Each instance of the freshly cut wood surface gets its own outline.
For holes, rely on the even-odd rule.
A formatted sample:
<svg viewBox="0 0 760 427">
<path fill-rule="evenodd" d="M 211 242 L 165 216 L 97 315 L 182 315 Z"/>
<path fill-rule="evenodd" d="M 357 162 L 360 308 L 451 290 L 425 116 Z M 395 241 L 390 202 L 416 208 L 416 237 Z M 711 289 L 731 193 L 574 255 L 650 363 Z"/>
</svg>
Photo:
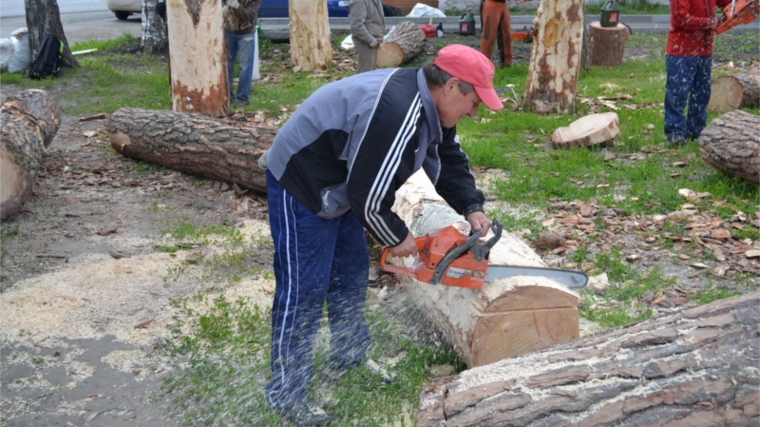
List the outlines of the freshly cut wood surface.
<svg viewBox="0 0 760 427">
<path fill-rule="evenodd" d="M 6 98 L 0 108 L 0 139 L 2 143 L 0 147 L 0 219 L 5 219 L 19 213 L 21 207 L 29 198 L 33 191 L 39 169 L 47 147 L 52 141 L 60 127 L 60 111 L 58 103 L 53 96 L 44 91 L 36 89 L 28 89 L 15 96 Z"/>
<path fill-rule="evenodd" d="M 397 24 L 386 40 L 381 46 L 378 51 L 377 64 L 378 68 L 392 68 L 406 63 L 410 61 L 420 54 L 426 47 L 426 37 L 419 25 L 409 21 L 404 21 Z"/>
<path fill-rule="evenodd" d="M 107 133 L 112 147 L 118 152 L 131 158 L 165 166 L 171 169 L 194 174 L 219 181 L 232 183 L 261 192 L 266 192 L 265 171 L 258 166 L 257 160 L 271 145 L 276 129 L 268 127 L 256 127 L 234 122 L 228 122 L 199 114 L 131 108 L 122 108 L 111 114 L 107 124 Z"/>
<path fill-rule="evenodd" d="M 627 327 L 610 330 L 558 345 L 541 351 L 467 370 L 457 375 L 433 380 L 423 391 L 417 416 L 417 427 L 492 427 L 515 426 L 541 427 L 580 426 L 676 426 L 691 427 L 726 426 L 750 426 L 760 424 L 760 374 L 757 368 L 760 363 L 760 309 L 760 291 L 721 300 Z"/>
<path fill-rule="evenodd" d="M 760 66 L 756 66 L 745 71 L 732 75 L 722 76 L 713 80 L 711 87 L 711 96 L 707 107 L 709 111 L 716 112 L 725 112 L 740 108 L 760 106 Z"/>
<path fill-rule="evenodd" d="M 736 110 L 724 114 L 713 120 L 702 132 L 699 138 L 699 142 L 702 159 L 716 169 L 729 176 L 741 178 L 752 184 L 760 184 L 760 117 L 740 110 Z"/>
<path fill-rule="evenodd" d="M 551 135 L 552 143 L 555 148 L 562 148 L 590 146 L 606 142 L 615 138 L 620 134 L 619 121 L 618 115 L 612 111 L 606 113 L 602 113 L 587 115 L 575 121 L 566 127 L 561 127 L 555 130 Z"/>
<path fill-rule="evenodd" d="M 577 338 L 579 334 L 578 304 L 580 300 L 577 294 L 548 278 L 519 276 L 493 282 L 477 290 L 441 285 L 432 285 L 403 276 L 398 276 L 403 290 L 446 337 L 469 367 L 484 365 L 506 358 L 528 353 L 560 342 Z M 410 227 L 414 236 L 420 237 L 433 230 L 452 225 L 467 233 L 470 225 L 439 197 L 424 173 L 418 171 L 396 194 L 397 199 L 394 209 Z M 540 258 L 532 249 L 505 230 L 501 238 L 491 250 L 489 264 L 505 264 L 535 266 L 545 266 Z M 411 259 L 395 261 L 411 263 Z"/>
</svg>

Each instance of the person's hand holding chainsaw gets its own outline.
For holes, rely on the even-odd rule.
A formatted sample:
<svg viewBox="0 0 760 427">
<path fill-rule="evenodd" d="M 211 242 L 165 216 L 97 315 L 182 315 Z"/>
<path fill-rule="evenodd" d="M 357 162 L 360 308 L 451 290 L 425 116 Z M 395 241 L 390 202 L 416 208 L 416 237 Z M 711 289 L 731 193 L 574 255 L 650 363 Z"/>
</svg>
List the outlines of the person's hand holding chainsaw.
<svg viewBox="0 0 760 427">
<path fill-rule="evenodd" d="M 486 235 L 491 226 L 491 220 L 486 216 L 484 212 L 480 211 L 474 211 L 465 217 L 471 226 L 471 234 L 480 231 L 481 229 L 484 230 L 483 236 Z"/>
</svg>

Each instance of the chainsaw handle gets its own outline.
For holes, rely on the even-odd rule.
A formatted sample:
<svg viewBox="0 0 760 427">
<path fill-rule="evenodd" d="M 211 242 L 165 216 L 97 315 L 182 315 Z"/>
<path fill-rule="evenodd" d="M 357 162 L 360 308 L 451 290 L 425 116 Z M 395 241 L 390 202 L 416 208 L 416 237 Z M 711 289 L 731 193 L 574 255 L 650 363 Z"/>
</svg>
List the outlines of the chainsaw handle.
<svg viewBox="0 0 760 427">
<path fill-rule="evenodd" d="M 381 253 L 379 264 L 382 270 L 393 273 L 404 275 L 410 277 L 416 277 L 416 268 L 412 267 L 399 266 L 386 263 L 387 258 L 390 254 L 391 247 L 384 247 Z M 415 243 L 419 252 L 421 252 L 424 246 L 426 240 L 426 236 L 415 238 Z M 415 263 L 416 266 L 418 263 Z"/>
</svg>

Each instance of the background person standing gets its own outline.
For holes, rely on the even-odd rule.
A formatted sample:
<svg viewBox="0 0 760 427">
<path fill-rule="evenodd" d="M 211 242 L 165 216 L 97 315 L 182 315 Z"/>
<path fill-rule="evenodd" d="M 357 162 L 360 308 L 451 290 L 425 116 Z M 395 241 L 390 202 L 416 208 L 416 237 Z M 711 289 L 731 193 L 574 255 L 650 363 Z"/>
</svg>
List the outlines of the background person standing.
<svg viewBox="0 0 760 427">
<path fill-rule="evenodd" d="M 500 63 L 501 66 L 511 66 L 512 60 L 511 33 L 511 18 L 506 4 L 506 0 L 485 0 L 481 5 L 481 23 L 482 31 L 480 51 L 490 59 L 492 56 L 494 43 L 499 37 Z"/>
<path fill-rule="evenodd" d="M 730 4 L 730 0 L 670 0 L 671 14 L 671 23 L 666 48 L 666 84 L 664 108 L 664 130 L 668 143 L 675 145 L 685 145 L 688 139 L 697 139 L 707 122 L 707 106 L 711 93 L 711 75 L 714 29 L 718 21 L 715 14 L 716 5 L 723 8 Z M 683 113 L 688 107 L 688 114 Z"/>
<path fill-rule="evenodd" d="M 382 43 L 385 30 L 383 5 L 380 0 L 351 0 L 349 6 L 349 17 L 351 29 L 352 40 L 357 53 L 358 65 L 357 73 L 360 73 L 376 69 L 377 56 L 377 51 Z"/>
<path fill-rule="evenodd" d="M 248 105 L 250 92 L 252 88 L 252 77 L 256 46 L 255 37 L 258 10 L 262 0 L 225 0 L 223 4 L 224 35 L 227 52 L 227 61 L 228 83 L 231 103 L 235 105 Z M 234 65 L 238 60 L 240 69 L 238 86 L 236 92 L 233 87 Z"/>
</svg>

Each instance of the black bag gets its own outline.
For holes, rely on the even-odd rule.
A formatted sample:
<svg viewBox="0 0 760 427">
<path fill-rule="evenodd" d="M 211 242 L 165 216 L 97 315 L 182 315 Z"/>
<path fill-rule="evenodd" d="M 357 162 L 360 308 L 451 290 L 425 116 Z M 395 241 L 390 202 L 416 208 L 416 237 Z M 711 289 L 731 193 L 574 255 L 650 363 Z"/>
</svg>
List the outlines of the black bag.
<svg viewBox="0 0 760 427">
<path fill-rule="evenodd" d="M 60 72 L 60 63 L 63 55 L 64 47 L 64 43 L 53 35 L 47 34 L 44 38 L 36 59 L 32 62 L 29 73 L 29 77 L 33 79 L 41 79 L 49 77 L 57 77 Z"/>
</svg>

